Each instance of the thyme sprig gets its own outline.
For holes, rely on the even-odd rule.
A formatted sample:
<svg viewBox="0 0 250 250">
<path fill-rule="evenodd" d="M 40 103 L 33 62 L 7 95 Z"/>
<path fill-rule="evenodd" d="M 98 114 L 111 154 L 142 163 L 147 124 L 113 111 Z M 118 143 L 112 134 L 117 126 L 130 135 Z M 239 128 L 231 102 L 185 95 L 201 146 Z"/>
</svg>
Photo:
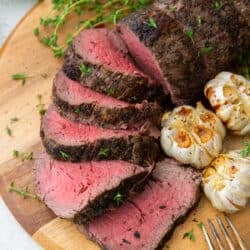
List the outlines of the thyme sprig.
<svg viewBox="0 0 250 250">
<path fill-rule="evenodd" d="M 106 1 L 102 0 L 52 0 L 53 7 L 50 13 L 45 17 L 40 17 L 40 26 L 45 29 L 52 30 L 47 36 L 41 36 L 41 27 L 36 27 L 33 32 L 35 36 L 37 36 L 41 42 L 53 50 L 54 56 L 60 58 L 64 53 L 66 49 L 72 42 L 74 37 L 80 33 L 84 29 L 97 27 L 101 25 L 109 24 L 111 23 L 116 24 L 118 20 L 126 15 L 131 12 L 139 9 L 153 2 L 149 0 L 110 0 Z M 66 39 L 63 43 L 59 45 L 58 42 L 59 34 L 58 34 L 60 27 L 62 27 L 73 14 L 81 16 L 84 12 L 89 12 L 93 13 L 92 17 L 88 19 L 81 21 L 75 25 L 75 29 L 73 33 L 68 34 Z"/>
<path fill-rule="evenodd" d="M 123 195 L 119 192 L 117 192 L 113 198 L 113 201 L 115 201 L 116 205 L 119 206 L 124 202 L 124 195 Z"/>
<path fill-rule="evenodd" d="M 25 187 L 25 189 L 21 188 L 15 186 L 14 182 L 13 181 L 10 185 L 9 190 L 10 193 L 13 193 L 14 192 L 18 194 L 24 198 L 24 199 L 28 198 L 32 198 L 35 199 L 40 200 L 38 196 L 35 194 L 31 193 L 28 186 Z"/>
<path fill-rule="evenodd" d="M 250 143 L 247 141 L 243 141 L 243 145 L 246 147 L 243 149 L 242 148 L 241 154 L 243 158 L 245 158 L 249 156 L 250 154 Z"/>
</svg>

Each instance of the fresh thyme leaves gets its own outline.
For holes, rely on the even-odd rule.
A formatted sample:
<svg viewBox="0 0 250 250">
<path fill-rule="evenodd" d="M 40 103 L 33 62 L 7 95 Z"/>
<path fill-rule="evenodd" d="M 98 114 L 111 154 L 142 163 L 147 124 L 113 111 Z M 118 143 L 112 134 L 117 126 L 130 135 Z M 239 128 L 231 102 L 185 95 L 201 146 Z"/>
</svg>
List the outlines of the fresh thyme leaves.
<svg viewBox="0 0 250 250">
<path fill-rule="evenodd" d="M 12 154 L 14 158 L 18 158 L 22 160 L 23 161 L 28 160 L 32 160 L 33 158 L 33 152 L 28 152 L 24 153 L 17 150 L 13 150 Z"/>
<path fill-rule="evenodd" d="M 193 35 L 194 37 L 194 31 L 192 27 L 188 27 L 190 28 L 185 32 L 185 35 L 189 37 L 189 38 L 192 42 L 194 45 L 194 40 Z"/>
<path fill-rule="evenodd" d="M 190 239 L 191 241 L 195 241 L 195 237 L 193 231 L 193 229 L 189 231 L 185 233 L 184 232 L 183 239 L 186 238 Z"/>
<path fill-rule="evenodd" d="M 170 6 L 170 11 L 172 12 L 176 12 L 177 11 L 177 7 L 176 6 L 172 6 L 171 8 Z"/>
<path fill-rule="evenodd" d="M 27 76 L 26 75 L 25 73 L 18 73 L 14 74 L 11 76 L 13 80 L 19 81 L 18 80 L 22 81 L 22 85 L 25 85 Z"/>
<path fill-rule="evenodd" d="M 61 157 L 62 157 L 62 159 L 66 161 L 67 160 L 69 159 L 69 154 L 65 153 L 67 152 L 61 151 L 59 152 Z"/>
<path fill-rule="evenodd" d="M 15 186 L 14 182 L 13 181 L 10 185 L 9 190 L 10 193 L 13 193 L 14 192 L 20 195 L 25 199 L 27 198 L 31 198 L 39 200 L 39 197 L 35 194 L 31 193 L 28 186 L 25 187 L 25 189 L 20 188 Z"/>
<path fill-rule="evenodd" d="M 245 75 L 243 76 L 246 77 L 249 81 L 250 79 L 250 51 L 245 51 L 244 53 L 240 53 L 238 56 L 237 65 L 236 64 L 239 74 Z"/>
<path fill-rule="evenodd" d="M 90 68 L 84 64 L 80 64 L 79 69 L 80 67 L 81 75 L 82 77 L 90 74 L 91 72 L 91 68 Z"/>
<path fill-rule="evenodd" d="M 148 22 L 148 24 L 150 27 L 157 28 L 157 26 L 156 21 L 152 18 L 150 18 Z"/>
<path fill-rule="evenodd" d="M 246 141 L 243 141 L 243 143 L 245 147 L 241 152 L 242 157 L 244 157 L 244 158 L 250 155 L 250 143 Z"/>
<path fill-rule="evenodd" d="M 102 156 L 107 157 L 110 153 L 110 149 L 108 148 L 101 148 L 98 154 L 100 156 Z"/>
<path fill-rule="evenodd" d="M 18 121 L 19 119 L 16 117 L 14 117 L 10 119 L 11 123 L 14 123 Z"/>
<path fill-rule="evenodd" d="M 48 76 L 48 74 L 46 73 L 42 73 L 41 76 L 42 78 L 46 79 Z"/>
<path fill-rule="evenodd" d="M 81 108 L 77 108 L 73 111 L 76 113 L 80 113 L 81 110 L 79 109 Z"/>
<path fill-rule="evenodd" d="M 42 103 L 42 95 L 39 94 L 37 95 L 38 103 L 36 106 L 38 109 L 38 111 L 41 117 L 42 116 L 44 115 L 46 111 L 45 106 L 46 105 Z"/>
<path fill-rule="evenodd" d="M 7 133 L 11 138 L 12 134 L 12 130 L 8 127 L 10 126 L 6 126 L 6 131 Z"/>
<path fill-rule="evenodd" d="M 202 54 L 206 54 L 211 52 L 213 48 L 209 46 L 207 47 L 205 46 L 201 48 L 201 52 Z"/>
<path fill-rule="evenodd" d="M 37 26 L 33 31 L 33 32 L 35 36 L 39 36 L 39 28 Z"/>
<path fill-rule="evenodd" d="M 153 2 L 149 0 L 111 0 L 107 1 L 101 0 L 52 0 L 53 7 L 48 16 L 40 18 L 40 25 L 44 29 L 38 28 L 38 27 L 34 29 L 34 35 L 37 36 L 42 43 L 51 48 L 54 53 L 54 56 L 60 58 L 64 53 L 68 45 L 72 43 L 73 38 L 77 35 L 83 30 L 92 27 L 97 27 L 101 25 L 112 23 L 116 24 L 118 20 L 133 11 L 140 9 L 145 6 Z M 72 34 L 68 34 L 67 38 L 62 44 L 58 44 L 58 36 L 60 27 L 67 23 L 69 16 L 76 15 L 80 16 L 86 11 L 94 13 L 91 18 L 82 21 L 77 24 L 75 30 Z M 48 31 L 46 36 L 42 36 L 41 34 L 44 30 Z"/>
<path fill-rule="evenodd" d="M 220 1 L 215 1 L 214 6 L 216 10 L 220 10 L 223 6 L 223 3 Z"/>
<path fill-rule="evenodd" d="M 124 201 L 124 196 L 119 192 L 117 192 L 113 198 L 113 199 L 116 203 L 117 206 L 120 206 Z"/>
<path fill-rule="evenodd" d="M 197 22 L 200 27 L 203 21 L 203 17 L 199 15 L 197 17 Z"/>
<path fill-rule="evenodd" d="M 107 89 L 106 88 L 106 93 L 112 95 L 115 93 L 115 88 L 111 87 Z"/>
<path fill-rule="evenodd" d="M 203 224 L 204 223 L 201 222 L 197 223 L 197 228 L 198 226 L 201 230 L 203 225 Z"/>
</svg>

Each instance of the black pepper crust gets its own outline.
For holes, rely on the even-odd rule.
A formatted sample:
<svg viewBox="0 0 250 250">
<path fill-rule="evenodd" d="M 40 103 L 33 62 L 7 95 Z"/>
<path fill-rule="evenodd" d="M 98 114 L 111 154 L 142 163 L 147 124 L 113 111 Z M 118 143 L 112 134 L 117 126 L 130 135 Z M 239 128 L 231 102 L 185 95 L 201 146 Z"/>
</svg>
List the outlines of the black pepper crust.
<svg viewBox="0 0 250 250">
<path fill-rule="evenodd" d="M 146 123 L 150 123 L 156 126 L 156 127 L 160 127 L 160 122 L 163 110 L 156 102 L 154 103 L 146 101 L 146 100 L 142 102 L 142 106 L 140 109 L 131 104 L 127 107 L 116 107 L 112 108 L 104 107 L 99 106 L 98 103 L 83 103 L 80 105 L 71 105 L 60 98 L 56 93 L 55 85 L 54 83 L 53 90 L 53 102 L 57 109 L 60 114 L 66 118 L 73 121 L 91 124 L 100 126 L 105 128 L 118 129 L 122 128 L 123 129 L 138 128 L 142 126 Z"/>
<path fill-rule="evenodd" d="M 79 82 L 85 86 L 90 88 L 94 90 L 114 97 L 120 100 L 126 101 L 130 103 L 138 103 L 144 100 L 152 100 L 161 96 L 163 96 L 162 87 L 157 84 L 149 84 L 149 79 L 140 75 L 131 75 L 114 71 L 109 70 L 102 66 L 95 65 L 84 61 L 76 52 L 73 43 L 66 52 L 64 60 L 63 70 L 66 75 L 71 79 Z M 82 75 L 79 67 L 82 64 L 86 65 L 90 69 L 90 73 L 86 75 Z M 112 89 L 112 92 L 108 91 Z"/>
<path fill-rule="evenodd" d="M 60 152 L 64 152 L 68 156 L 67 161 L 73 162 L 90 161 L 94 160 L 98 161 L 105 160 L 122 160 L 130 162 L 136 164 L 144 166 L 148 166 L 148 163 L 154 163 L 158 158 L 160 153 L 160 149 L 156 139 L 152 137 L 148 136 L 131 136 L 119 138 L 101 139 L 94 141 L 96 142 L 90 143 L 86 142 L 78 146 L 70 145 L 66 145 L 60 144 L 53 140 L 54 139 L 47 138 L 42 128 L 41 127 L 40 135 L 44 146 L 48 154 L 52 156 L 55 159 L 60 160 L 64 160 Z M 107 148 L 106 154 L 100 153 Z"/>
<path fill-rule="evenodd" d="M 243 51 L 249 49 L 250 38 L 249 17 L 247 17 L 249 4 L 247 1 L 239 0 L 235 2 L 226 0 L 220 1 L 223 5 L 217 10 L 214 1 L 200 0 L 172 0 L 168 1 L 160 0 L 155 2 L 152 6 L 133 13 L 123 19 L 118 26 L 118 31 L 121 31 L 119 25 L 124 25 L 137 36 L 142 43 L 152 52 L 162 71 L 165 78 L 170 84 L 172 102 L 178 105 L 193 103 L 201 97 L 205 83 L 222 70 L 232 70 L 234 61 L 236 60 L 239 50 Z M 156 28 L 149 26 L 148 23 L 149 18 L 153 18 L 157 24 Z M 186 34 L 191 27 L 193 31 L 192 39 Z M 200 15 L 201 23 L 197 20 Z"/>
<path fill-rule="evenodd" d="M 244 9 L 241 4 L 241 8 L 233 1 L 224 0 L 220 1 L 221 7 L 215 7 L 215 1 L 199 0 L 172 0 L 168 1 L 160 0 L 155 3 L 156 8 L 160 9 L 177 21 L 182 27 L 185 33 L 191 26 L 194 32 L 193 37 L 194 41 L 194 45 L 197 49 L 206 68 L 206 75 L 207 79 L 212 79 L 219 71 L 231 70 L 238 54 L 240 49 L 241 50 L 247 47 L 246 42 L 249 43 L 249 39 L 245 39 L 250 36 L 250 27 L 240 10 Z M 206 46 L 212 48 L 208 53 L 203 50 Z M 240 3 L 244 5 L 243 1 L 241 0 Z M 246 29 L 248 26 L 248 32 Z"/>
<path fill-rule="evenodd" d="M 160 67 L 165 80 L 170 83 L 170 91 L 172 102 L 175 104 L 180 105 L 194 102 L 198 98 L 205 83 L 204 74 L 205 67 L 201 62 L 200 58 L 197 54 L 197 50 L 193 45 L 191 39 L 184 34 L 183 29 L 177 21 L 173 19 L 160 9 L 155 7 L 149 7 L 133 13 L 123 19 L 120 23 L 120 25 L 124 25 L 138 37 L 141 42 L 148 48 L 154 56 Z M 154 19 L 158 27 L 151 27 L 148 23 L 149 18 Z"/>
<path fill-rule="evenodd" d="M 120 185 L 117 187 L 102 194 L 97 197 L 92 201 L 90 201 L 87 207 L 77 213 L 74 217 L 73 221 L 78 224 L 80 225 L 82 224 L 86 224 L 92 220 L 93 218 L 102 214 L 106 211 L 115 208 L 113 202 L 114 204 L 113 198 L 117 192 L 123 193 L 124 201 L 129 197 L 129 193 L 138 192 L 138 190 L 142 189 L 147 182 L 148 179 L 150 175 L 152 169 L 152 165 L 147 172 L 140 173 L 126 179 L 122 181 Z"/>
</svg>

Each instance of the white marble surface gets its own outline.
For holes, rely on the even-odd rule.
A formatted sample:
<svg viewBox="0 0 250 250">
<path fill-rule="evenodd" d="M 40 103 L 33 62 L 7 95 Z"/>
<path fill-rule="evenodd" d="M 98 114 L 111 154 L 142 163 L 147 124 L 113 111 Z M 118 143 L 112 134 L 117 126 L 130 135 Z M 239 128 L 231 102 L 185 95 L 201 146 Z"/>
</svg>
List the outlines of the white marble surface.
<svg viewBox="0 0 250 250">
<path fill-rule="evenodd" d="M 37 250 L 41 249 L 22 228 L 17 222 L 0 197 L 0 250 Z M 0 48 L 9 34 L 23 16 L 38 0 L 0 0 Z"/>
</svg>

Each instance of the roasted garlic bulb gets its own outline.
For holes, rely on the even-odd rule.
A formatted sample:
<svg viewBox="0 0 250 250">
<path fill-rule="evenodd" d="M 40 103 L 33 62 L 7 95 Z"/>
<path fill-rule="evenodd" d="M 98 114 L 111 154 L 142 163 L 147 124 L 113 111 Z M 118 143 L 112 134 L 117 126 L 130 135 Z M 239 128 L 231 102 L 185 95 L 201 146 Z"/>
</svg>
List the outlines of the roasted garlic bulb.
<svg viewBox="0 0 250 250">
<path fill-rule="evenodd" d="M 206 195 L 211 202 L 214 207 L 218 210 L 231 213 L 239 211 L 243 207 L 245 207 L 250 196 L 250 157 L 246 158 L 242 157 L 239 151 L 231 151 L 226 154 L 221 154 L 216 158 L 212 162 L 207 168 L 203 170 L 203 188 Z"/>
<path fill-rule="evenodd" d="M 161 141 L 161 145 L 164 151 L 168 156 L 172 157 L 185 164 L 190 164 L 196 168 L 201 169 L 208 165 L 212 160 L 215 157 L 219 154 L 222 148 L 222 141 L 225 136 L 225 130 L 224 126 L 218 117 L 212 112 L 204 108 L 204 106 L 198 101 L 196 108 L 187 105 L 178 107 L 171 112 L 166 112 L 163 116 L 162 120 Z"/>
<path fill-rule="evenodd" d="M 250 133 L 250 82 L 242 76 L 238 75 L 228 72 L 222 72 L 213 79 L 206 84 L 204 91 L 205 96 L 207 97 L 211 105 L 215 111 L 218 117 L 225 123 L 227 128 L 231 130 L 236 134 L 241 135 L 245 135 Z"/>
</svg>

